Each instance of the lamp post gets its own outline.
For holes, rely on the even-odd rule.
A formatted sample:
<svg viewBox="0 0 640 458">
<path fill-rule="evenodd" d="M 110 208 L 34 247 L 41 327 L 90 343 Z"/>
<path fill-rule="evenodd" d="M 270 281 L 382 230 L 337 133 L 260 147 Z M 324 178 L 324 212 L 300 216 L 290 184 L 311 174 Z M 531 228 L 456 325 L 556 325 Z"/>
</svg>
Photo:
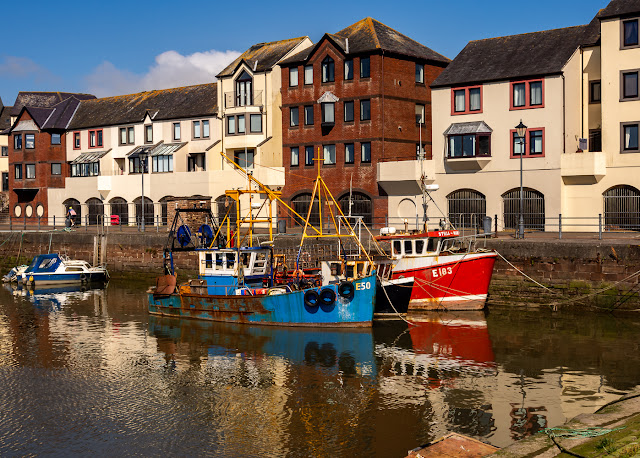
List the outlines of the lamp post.
<svg viewBox="0 0 640 458">
<path fill-rule="evenodd" d="M 421 173 L 421 181 L 420 185 L 422 193 L 423 222 L 423 231 L 427 233 L 427 207 L 425 191 L 425 185 L 424 162 L 424 155 L 422 143 L 422 130 L 424 111 L 417 116 L 418 120 L 419 132 L 419 137 L 418 156 L 420 161 Z"/>
<path fill-rule="evenodd" d="M 147 148 L 141 148 L 141 152 L 140 150 L 139 154 L 142 182 L 141 205 L 141 230 L 144 234 L 145 230 L 145 208 L 144 185 L 144 177 L 146 168 L 146 164 L 148 153 Z"/>
<path fill-rule="evenodd" d="M 519 138 L 520 147 L 520 206 L 519 225 L 518 230 L 520 239 L 524 239 L 524 224 L 523 213 L 524 209 L 523 198 L 523 161 L 525 136 L 527 130 L 527 126 L 523 124 L 521 119 L 520 122 L 516 127 L 516 131 Z"/>
</svg>

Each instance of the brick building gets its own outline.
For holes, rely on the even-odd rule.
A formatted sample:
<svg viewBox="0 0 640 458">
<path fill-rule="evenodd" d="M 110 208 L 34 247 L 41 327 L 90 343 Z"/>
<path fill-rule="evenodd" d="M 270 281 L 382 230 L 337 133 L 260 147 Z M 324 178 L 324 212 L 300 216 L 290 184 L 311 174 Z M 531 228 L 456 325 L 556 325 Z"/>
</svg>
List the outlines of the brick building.
<svg viewBox="0 0 640 458">
<path fill-rule="evenodd" d="M 32 221 L 39 217 L 45 220 L 48 216 L 48 188 L 65 188 L 65 178 L 69 173 L 66 159 L 65 130 L 80 101 L 95 98 L 93 95 L 52 92 L 20 92 L 11 112 L 11 127 L 2 133 L 9 135 L 9 205 L 11 218 L 26 218 Z"/>
<path fill-rule="evenodd" d="M 282 110 L 283 154 L 286 179 L 283 196 L 298 213 L 305 214 L 309 207 L 313 182 L 317 172 L 315 158 L 322 157 L 322 176 L 347 215 L 351 203 L 351 214 L 363 216 L 366 223 L 378 227 L 387 223 L 389 196 L 401 187 L 397 182 L 409 182 L 409 189 L 418 186 L 415 176 L 420 143 L 428 160 L 431 156 L 431 95 L 429 86 L 448 64 L 449 59 L 371 18 L 366 18 L 334 34 L 325 34 L 317 44 L 282 61 Z M 386 178 L 385 166 L 406 162 L 406 168 L 394 169 L 393 178 Z"/>
</svg>

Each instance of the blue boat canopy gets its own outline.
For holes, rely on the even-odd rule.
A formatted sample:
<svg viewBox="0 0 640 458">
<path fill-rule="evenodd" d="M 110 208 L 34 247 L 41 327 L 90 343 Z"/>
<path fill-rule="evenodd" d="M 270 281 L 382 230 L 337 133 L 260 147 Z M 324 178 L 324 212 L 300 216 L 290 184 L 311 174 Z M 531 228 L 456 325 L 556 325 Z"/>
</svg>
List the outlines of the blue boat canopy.
<svg viewBox="0 0 640 458">
<path fill-rule="evenodd" d="M 61 261 L 59 254 L 55 253 L 53 254 L 47 254 L 39 255 L 34 258 L 29 266 L 25 272 L 28 273 L 32 272 L 37 273 L 54 272 L 57 268 Z"/>
</svg>

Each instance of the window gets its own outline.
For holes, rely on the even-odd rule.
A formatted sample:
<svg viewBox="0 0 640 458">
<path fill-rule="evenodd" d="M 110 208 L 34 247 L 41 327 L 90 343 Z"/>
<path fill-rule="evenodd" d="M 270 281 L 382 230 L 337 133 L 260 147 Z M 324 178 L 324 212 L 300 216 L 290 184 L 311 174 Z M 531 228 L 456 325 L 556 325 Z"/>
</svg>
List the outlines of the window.
<svg viewBox="0 0 640 458">
<path fill-rule="evenodd" d="M 51 133 L 51 145 L 60 145 L 61 143 L 61 134 L 59 133 Z"/>
<path fill-rule="evenodd" d="M 7 157 L 8 155 L 8 147 L 6 146 L 2 146 L 1 149 L 1 156 L 3 157 Z"/>
<path fill-rule="evenodd" d="M 313 84 L 313 67 L 312 65 L 308 65 L 304 67 L 304 83 L 305 85 L 309 85 Z"/>
<path fill-rule="evenodd" d="M 633 47 L 638 46 L 639 42 L 638 37 L 638 19 L 622 21 L 622 47 Z"/>
<path fill-rule="evenodd" d="M 511 83 L 510 104 L 510 110 L 520 109 L 539 108 L 544 107 L 544 100 L 543 96 L 544 88 L 543 80 L 539 79 L 540 80 L 534 80 L 514 82 Z"/>
<path fill-rule="evenodd" d="M 80 133 L 78 132 L 74 132 L 73 135 L 73 149 L 80 149 Z"/>
<path fill-rule="evenodd" d="M 354 102 L 352 101 L 345 101 L 344 104 L 344 121 L 347 122 L 353 122 L 354 120 Z"/>
<path fill-rule="evenodd" d="M 638 70 L 634 71 L 629 71 L 621 72 L 621 100 L 638 100 Z"/>
<path fill-rule="evenodd" d="M 415 63 L 415 82 L 423 84 L 424 82 L 424 64 Z"/>
<path fill-rule="evenodd" d="M 515 130 L 511 130 L 511 158 L 518 158 L 521 154 L 525 157 L 540 157 L 544 156 L 544 128 L 529 128 L 526 133 L 524 140 L 520 138 Z"/>
<path fill-rule="evenodd" d="M 314 109 L 313 105 L 309 105 L 304 107 L 304 124 L 307 125 L 313 125 L 314 123 L 314 113 L 313 109 Z"/>
<path fill-rule="evenodd" d="M 336 152 L 335 145 L 324 145 L 323 150 L 323 154 L 324 164 L 327 165 L 334 165 L 336 162 L 336 155 L 335 157 Z"/>
<path fill-rule="evenodd" d="M 231 135 L 235 134 L 236 132 L 236 118 L 233 116 L 227 118 L 227 133 Z"/>
<path fill-rule="evenodd" d="M 25 134 L 25 149 L 34 149 L 35 147 L 35 134 Z"/>
<path fill-rule="evenodd" d="M 602 151 L 602 142 L 601 129 L 593 129 L 589 131 L 589 151 L 600 152 Z"/>
<path fill-rule="evenodd" d="M 362 121 L 371 119 L 370 102 L 370 100 L 362 100 L 360 103 L 360 120 Z"/>
<path fill-rule="evenodd" d="M 236 150 L 234 153 L 234 161 L 241 167 L 247 169 L 253 169 L 254 165 L 254 149 L 248 149 L 246 150 Z"/>
<path fill-rule="evenodd" d="M 180 140 L 181 136 L 181 127 L 179 122 L 177 123 L 173 123 L 173 140 Z"/>
<path fill-rule="evenodd" d="M 193 137 L 194 139 L 198 139 L 201 138 L 201 125 L 200 121 L 193 121 Z"/>
<path fill-rule="evenodd" d="M 135 157 L 129 157 L 129 173 L 134 174 L 143 173 L 143 163 L 138 156 Z M 144 165 L 144 173 L 148 172 L 148 158 Z M 78 166 L 82 166 L 86 164 L 78 164 Z M 89 176 L 87 175 L 81 175 L 84 176 Z M 73 169 L 72 172 L 73 174 Z"/>
<path fill-rule="evenodd" d="M 370 59 L 369 57 L 365 57 L 360 59 L 360 78 L 369 78 L 370 76 Z"/>
<path fill-rule="evenodd" d="M 5 192 L 9 190 L 9 176 L 8 172 L 3 172 L 1 173 L 2 181 L 2 191 Z"/>
<path fill-rule="evenodd" d="M 314 164 L 314 147 L 312 146 L 305 146 L 305 166 L 313 166 Z"/>
<path fill-rule="evenodd" d="M 262 115 L 260 114 L 250 114 L 250 132 L 253 133 L 261 133 L 262 131 Z"/>
<path fill-rule="evenodd" d="M 292 87 L 297 87 L 299 82 L 298 69 L 297 67 L 293 68 L 289 68 L 289 86 Z"/>
<path fill-rule="evenodd" d="M 205 171 L 206 169 L 206 160 L 205 153 L 193 153 L 188 156 L 188 172 Z"/>
<path fill-rule="evenodd" d="M 490 134 L 486 133 L 474 133 L 476 134 L 452 135 L 448 135 L 448 158 L 481 157 L 486 157 L 490 156 Z"/>
<path fill-rule="evenodd" d="M 295 167 L 299 166 L 299 147 L 291 147 L 291 158 L 290 165 Z"/>
<path fill-rule="evenodd" d="M 335 67 L 334 61 L 331 57 L 327 56 L 322 62 L 322 82 L 324 83 L 329 82 L 333 82 L 335 78 L 334 77 L 334 65 Z"/>
<path fill-rule="evenodd" d="M 173 155 L 169 155 L 167 156 L 154 156 L 150 159 L 152 159 L 152 172 L 156 173 L 160 173 L 173 172 Z"/>
<path fill-rule="evenodd" d="M 335 103 L 331 102 L 321 103 L 322 119 L 322 124 L 335 124 Z"/>
<path fill-rule="evenodd" d="M 299 107 L 291 107 L 290 110 L 290 127 L 294 127 L 299 125 Z"/>
<path fill-rule="evenodd" d="M 597 80 L 599 81 L 591 81 L 589 84 L 590 89 L 589 92 L 589 99 L 590 103 L 600 103 L 601 101 L 601 81 Z"/>
<path fill-rule="evenodd" d="M 126 145 L 127 143 L 127 137 L 126 128 L 120 128 L 119 131 L 119 140 L 121 145 Z M 79 133 L 77 133 L 78 137 L 77 141 L 77 148 L 81 147 L 80 146 Z M 76 148 L 75 144 L 76 144 L 75 140 L 74 142 L 74 148 Z M 75 136 L 77 134 L 74 134 L 74 138 Z"/>
<path fill-rule="evenodd" d="M 349 59 L 344 61 L 344 80 L 353 80 L 353 59 Z"/>
<path fill-rule="evenodd" d="M 22 148 L 22 134 L 15 134 L 14 137 L 14 150 L 21 150 Z"/>
<path fill-rule="evenodd" d="M 236 106 L 248 106 L 252 104 L 252 78 L 247 72 L 243 70 L 240 76 L 236 81 Z"/>
<path fill-rule="evenodd" d="M 61 170 L 61 163 L 52 163 L 51 166 L 51 175 L 61 175 L 62 171 Z"/>
<path fill-rule="evenodd" d="M 100 176 L 100 166 L 99 162 L 90 162 L 92 163 L 87 163 L 71 164 L 71 177 L 79 177 Z M 130 171 L 132 170 L 131 159 L 130 160 Z M 138 161 L 138 168 L 139 166 L 139 159 Z"/>
<path fill-rule="evenodd" d="M 16 164 L 14 167 L 14 178 L 17 180 L 22 179 L 22 164 Z"/>
<path fill-rule="evenodd" d="M 245 121 L 245 117 L 244 115 L 240 115 L 238 116 L 237 117 L 237 130 L 239 134 L 243 134 L 246 132 Z"/>
<path fill-rule="evenodd" d="M 26 164 L 25 167 L 25 178 L 28 179 L 35 179 L 36 177 L 36 168 L 35 164 Z"/>
<path fill-rule="evenodd" d="M 209 120 L 203 120 L 202 123 L 202 138 L 209 138 L 210 136 L 210 124 Z"/>
<path fill-rule="evenodd" d="M 621 144 L 622 142 L 622 152 L 640 152 L 639 146 L 639 142 L 638 133 L 640 122 L 635 122 L 633 123 L 623 123 L 621 131 L 622 135 Z"/>
<path fill-rule="evenodd" d="M 127 130 L 127 134 L 128 142 L 129 144 L 133 144 L 135 143 L 134 128 L 135 127 L 128 127 Z"/>
<path fill-rule="evenodd" d="M 93 148 L 102 147 L 103 145 L 103 131 L 101 130 L 90 130 L 89 133 L 89 148 Z"/>
<path fill-rule="evenodd" d="M 415 107 L 415 116 L 416 124 L 424 124 L 425 122 L 425 105 L 423 104 L 416 104 Z"/>
<path fill-rule="evenodd" d="M 153 129 L 152 125 L 146 125 L 144 126 L 145 132 L 145 143 L 152 143 L 153 141 Z"/>
<path fill-rule="evenodd" d="M 365 142 L 361 143 L 361 162 L 364 163 L 370 163 L 371 161 L 371 143 L 369 142 Z"/>
<path fill-rule="evenodd" d="M 482 112 L 482 86 L 476 86 L 474 87 L 469 87 L 452 89 L 452 114 L 461 114 L 478 113 Z"/>
<path fill-rule="evenodd" d="M 353 164 L 354 162 L 354 144 L 352 143 L 347 143 L 349 144 L 345 144 L 345 164 Z"/>
<path fill-rule="evenodd" d="M 123 145 L 130 144 L 134 144 L 135 137 L 134 136 L 134 127 L 124 127 L 119 129 L 120 144 Z"/>
</svg>

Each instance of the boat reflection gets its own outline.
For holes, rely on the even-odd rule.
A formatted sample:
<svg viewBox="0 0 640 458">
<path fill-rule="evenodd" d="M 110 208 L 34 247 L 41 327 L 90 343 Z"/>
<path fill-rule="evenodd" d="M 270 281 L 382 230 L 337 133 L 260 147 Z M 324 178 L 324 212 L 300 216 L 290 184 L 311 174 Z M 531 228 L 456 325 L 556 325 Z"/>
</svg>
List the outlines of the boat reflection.
<svg viewBox="0 0 640 458">
<path fill-rule="evenodd" d="M 29 300 L 36 308 L 47 311 L 56 311 L 61 310 L 64 305 L 73 304 L 91 299 L 91 298 L 104 300 L 104 295 L 107 284 L 101 284 L 98 286 L 90 287 L 78 285 L 70 285 L 40 288 L 32 288 L 28 286 L 14 283 L 6 283 L 2 286 L 7 290 L 15 297 L 21 297 Z"/>
</svg>

